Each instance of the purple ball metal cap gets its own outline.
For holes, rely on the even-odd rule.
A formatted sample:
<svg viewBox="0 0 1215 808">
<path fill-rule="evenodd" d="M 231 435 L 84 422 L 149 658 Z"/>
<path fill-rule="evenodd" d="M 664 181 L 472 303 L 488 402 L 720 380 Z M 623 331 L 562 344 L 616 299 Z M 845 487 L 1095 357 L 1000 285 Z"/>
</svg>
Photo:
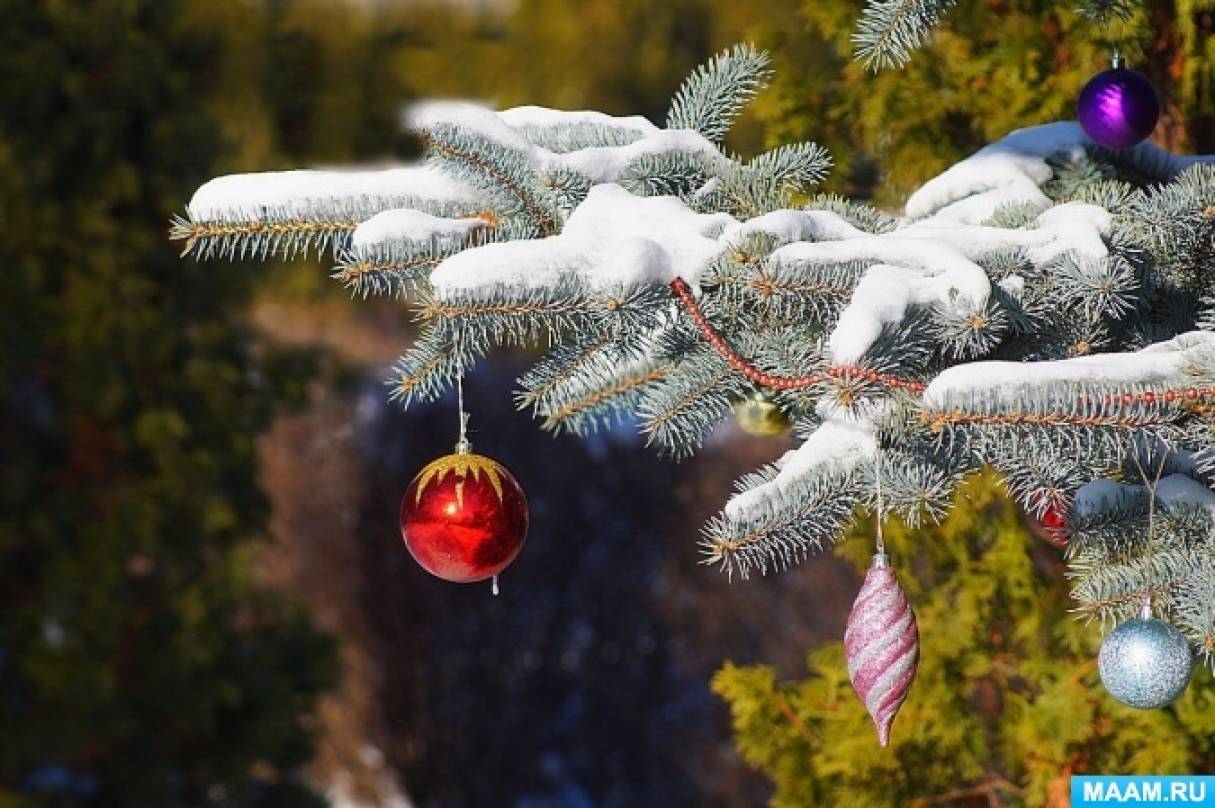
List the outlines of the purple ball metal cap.
<svg viewBox="0 0 1215 808">
<path fill-rule="evenodd" d="M 1112 149 L 1128 148 L 1142 141 L 1153 131 L 1160 116 L 1160 102 L 1153 84 L 1142 73 L 1122 68 L 1110 68 L 1093 77 L 1082 90 L 1077 105 L 1078 119 L 1085 132 L 1098 145 Z"/>
</svg>

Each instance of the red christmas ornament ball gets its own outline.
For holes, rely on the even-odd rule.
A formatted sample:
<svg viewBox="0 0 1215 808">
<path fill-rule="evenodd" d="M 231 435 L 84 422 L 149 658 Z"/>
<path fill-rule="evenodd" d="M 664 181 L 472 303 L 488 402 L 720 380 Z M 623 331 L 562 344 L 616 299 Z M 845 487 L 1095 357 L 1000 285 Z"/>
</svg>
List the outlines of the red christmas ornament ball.
<svg viewBox="0 0 1215 808">
<path fill-rule="evenodd" d="M 458 452 L 430 462 L 409 484 L 401 504 L 400 521 L 403 538 L 414 559 L 427 571 L 444 580 L 462 583 L 481 581 L 498 574 L 516 558 L 524 544 L 529 522 L 527 502 L 524 492 L 512 475 L 500 464 L 489 458 L 469 452 Z"/>
<path fill-rule="evenodd" d="M 1057 506 L 1050 505 L 1039 520 L 1039 524 L 1043 527 L 1046 540 L 1056 546 L 1061 548 L 1067 546 L 1068 538 L 1066 534 L 1066 518 Z"/>
</svg>

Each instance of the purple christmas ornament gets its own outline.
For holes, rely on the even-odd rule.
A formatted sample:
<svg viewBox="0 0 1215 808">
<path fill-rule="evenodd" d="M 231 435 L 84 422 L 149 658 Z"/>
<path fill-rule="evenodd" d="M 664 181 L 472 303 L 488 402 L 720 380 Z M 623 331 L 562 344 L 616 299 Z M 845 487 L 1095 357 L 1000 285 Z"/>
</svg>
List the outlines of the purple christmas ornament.
<svg viewBox="0 0 1215 808">
<path fill-rule="evenodd" d="M 880 552 L 874 557 L 848 619 L 844 641 L 846 661 L 851 683 L 876 725 L 880 746 L 887 747 L 894 718 L 910 689 L 917 667 L 919 651 L 919 637 L 915 615 L 889 564 L 889 557 Z"/>
<path fill-rule="evenodd" d="M 1142 73 L 1114 66 L 1096 75 L 1085 85 L 1079 97 L 1077 111 L 1080 124 L 1095 144 L 1111 149 L 1127 148 L 1142 141 L 1154 130 L 1160 115 L 1160 104 L 1155 88 Z"/>
</svg>

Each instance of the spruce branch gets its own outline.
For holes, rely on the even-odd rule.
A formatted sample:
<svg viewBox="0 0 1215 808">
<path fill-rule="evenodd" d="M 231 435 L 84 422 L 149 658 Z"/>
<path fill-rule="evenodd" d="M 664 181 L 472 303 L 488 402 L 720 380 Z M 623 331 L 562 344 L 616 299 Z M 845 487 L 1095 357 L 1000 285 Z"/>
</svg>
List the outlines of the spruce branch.
<svg viewBox="0 0 1215 808">
<path fill-rule="evenodd" d="M 497 202 L 494 206 L 505 218 L 513 216 L 521 218 L 530 225 L 533 236 L 543 237 L 560 231 L 562 217 L 556 197 L 545 185 L 543 177 L 535 170 L 528 155 L 464 127 L 438 123 L 420 131 L 420 136 L 430 158 L 442 168 L 449 171 L 469 185 L 484 192 Z"/>
<path fill-rule="evenodd" d="M 374 295 L 400 295 L 425 286 L 429 273 L 444 259 L 464 249 L 465 245 L 454 240 L 429 239 L 421 242 L 397 242 L 377 245 L 369 249 L 347 250 L 340 253 L 332 276 L 350 290 L 353 295 L 365 298 Z"/>
<path fill-rule="evenodd" d="M 956 4 L 956 0 L 868 0 L 852 37 L 856 58 L 863 60 L 866 68 L 876 71 L 884 68 L 901 67 L 910 60 L 911 52 L 921 47 L 928 41 L 932 30 L 946 11 Z"/>
<path fill-rule="evenodd" d="M 1097 26 L 1104 28 L 1116 22 L 1125 22 L 1132 19 L 1136 11 L 1142 5 L 1136 0 L 1080 0 L 1078 11 L 1081 16 L 1087 19 Z"/>
<path fill-rule="evenodd" d="M 1212 239 L 1215 234 L 1215 166 L 1200 164 L 1189 168 L 1179 174 L 1169 183 L 1148 188 L 1136 194 L 1127 205 L 1125 214 L 1119 217 L 1119 232 L 1126 243 L 1152 256 L 1155 270 L 1182 287 L 1201 290 L 1210 277 L 1208 267 L 1212 260 Z"/>
<path fill-rule="evenodd" d="M 930 310 L 928 330 L 937 344 L 937 350 L 946 361 L 971 360 L 989 355 L 1003 339 L 1010 327 L 1010 314 L 998 296 L 993 296 L 982 309 L 973 311 L 937 305 Z"/>
<path fill-rule="evenodd" d="M 567 276 L 555 286 L 523 289 L 503 284 L 476 290 L 447 291 L 440 296 L 430 289 L 420 293 L 418 315 L 421 320 L 434 322 L 448 334 L 460 334 L 471 350 L 481 353 L 493 345 L 507 344 L 524 346 L 541 342 L 556 344 L 564 333 L 621 333 L 633 329 L 648 330 L 658 327 L 667 316 L 667 298 L 660 289 L 644 286 L 589 288 L 574 276 Z"/>
<path fill-rule="evenodd" d="M 638 127 L 620 126 L 610 126 L 588 121 L 573 121 L 544 125 L 533 123 L 517 124 L 512 126 L 515 132 L 529 142 L 554 153 L 563 154 L 590 148 L 616 147 L 629 145 L 646 136 L 647 132 Z"/>
<path fill-rule="evenodd" d="M 649 444 L 656 445 L 672 458 L 688 457 L 699 448 L 714 426 L 728 414 L 732 403 L 746 393 L 748 386 L 739 374 L 708 346 L 700 346 L 687 355 L 646 390 L 636 408 Z"/>
<path fill-rule="evenodd" d="M 769 182 L 790 192 L 802 192 L 826 178 L 832 165 L 830 154 L 826 149 L 814 143 L 796 143 L 783 145 L 752 158 L 747 167 L 756 175 L 764 178 Z"/>
<path fill-rule="evenodd" d="M 531 408 L 534 412 L 543 407 L 561 386 L 575 379 L 584 369 L 600 363 L 614 364 L 616 360 L 616 334 L 608 332 L 583 336 L 557 346 L 547 354 L 520 379 L 520 389 L 516 394 L 516 404 L 519 409 Z"/>
<path fill-rule="evenodd" d="M 643 154 L 625 166 L 618 181 L 624 188 L 639 196 L 676 196 L 689 202 L 705 185 L 718 169 L 703 153 L 660 152 Z"/>
<path fill-rule="evenodd" d="M 753 317 L 757 326 L 808 325 L 819 331 L 828 330 L 849 300 L 867 266 L 861 260 L 841 263 L 809 262 L 771 262 L 761 256 L 771 251 L 771 243 L 760 248 L 753 242 L 717 261 L 706 272 L 701 285 L 714 288 L 716 305 Z"/>
<path fill-rule="evenodd" d="M 993 466 L 1000 472 L 1007 492 L 1033 516 L 1039 519 L 1051 508 L 1062 514 L 1068 513 L 1074 495 L 1083 486 L 1104 470 L 1104 466 L 1087 466 L 1052 442 L 1027 438 L 1017 451 L 1011 451 L 995 459 Z"/>
<path fill-rule="evenodd" d="M 437 397 L 491 348 L 505 343 L 549 350 L 521 380 L 516 400 L 552 431 L 586 434 L 632 414 L 663 452 L 682 457 L 699 447 L 742 397 L 762 391 L 792 417 L 805 444 L 776 467 L 745 476 L 741 493 L 707 529 L 703 542 L 708 559 L 741 576 L 785 567 L 834 540 L 857 506 L 875 508 L 872 457 L 879 445 L 886 506 L 913 523 L 941 516 L 959 479 L 989 462 L 1001 472 L 1012 495 L 1035 515 L 1052 508 L 1068 514 L 1071 570 L 1092 614 L 1114 617 L 1144 591 L 1158 591 L 1195 643 L 1210 644 L 1215 616 L 1194 599 L 1211 597 L 1210 513 L 1172 502 L 1157 513 L 1154 545 L 1142 541 L 1143 508 L 1134 495 L 1105 507 L 1092 506 L 1091 489 L 1149 444 L 1168 442 L 1182 494 L 1205 503 L 1215 471 L 1215 345 L 1193 325 L 1215 329 L 1215 167 L 1144 144 L 1113 153 L 1092 146 L 1074 122 L 1019 130 L 927 183 L 907 200 L 907 216 L 895 217 L 858 202 L 821 194 L 798 211 L 791 200 L 825 176 L 830 161 L 816 144 L 788 144 L 745 162 L 715 146 L 768 76 L 768 58 L 745 44 L 721 54 L 686 81 L 673 101 L 666 131 L 640 119 L 523 107 L 498 113 L 465 105 L 434 104 L 418 116 L 434 170 L 246 176 L 222 179 L 194 196 L 195 221 L 175 219 L 173 233 L 198 257 L 297 255 L 317 247 L 338 253 L 335 277 L 357 294 L 398 294 L 412 298 L 424 329 L 396 367 L 392 397 L 405 403 Z M 907 60 L 953 0 L 874 0 L 863 12 L 857 48 L 874 69 Z"/>
<path fill-rule="evenodd" d="M 1134 617 L 1148 595 L 1158 607 L 1172 611 L 1180 596 L 1199 581 L 1215 578 L 1215 562 L 1208 547 L 1200 550 L 1181 549 L 1156 551 L 1121 563 L 1111 562 L 1086 568 L 1073 563 L 1072 570 L 1078 582 L 1072 590 L 1073 597 L 1080 603 L 1078 611 L 1083 615 L 1106 622 L 1117 622 Z"/>
<path fill-rule="evenodd" d="M 399 402 L 406 407 L 415 402 L 424 402 L 436 399 L 462 374 L 472 367 L 475 357 L 461 340 L 451 339 L 443 328 L 431 323 L 422 332 L 418 338 L 405 352 L 397 362 L 393 375 L 388 382 L 391 400 Z"/>
<path fill-rule="evenodd" d="M 210 218 L 175 216 L 171 223 L 170 240 L 184 242 L 182 255 L 202 260 L 291 259 L 307 257 L 310 253 L 339 252 L 348 245 L 351 234 L 362 222 L 385 210 L 408 208 L 454 218 L 468 214 L 463 205 L 455 202 L 436 202 L 408 195 L 298 201 L 288 205 L 261 206 L 255 210 L 234 209 Z"/>
<path fill-rule="evenodd" d="M 1117 255 L 1100 261 L 1067 254 L 1046 270 L 1053 276 L 1054 290 L 1061 296 L 1062 308 L 1071 312 L 1078 311 L 1083 312 L 1085 317 L 1119 319 L 1131 312 L 1136 301 L 1139 283 L 1131 265 Z"/>
<path fill-rule="evenodd" d="M 882 497 L 882 511 L 896 514 L 910 527 L 919 527 L 925 519 L 937 522 L 947 513 L 951 505 L 959 476 L 951 472 L 930 455 L 926 459 L 905 451 L 886 449 L 880 455 Z M 866 493 L 859 499 L 866 511 L 878 513 L 876 466 L 870 464 L 863 467 L 859 477 L 859 487 Z"/>
<path fill-rule="evenodd" d="M 745 580 L 754 570 L 766 575 L 770 571 L 783 570 L 831 544 L 851 518 L 857 499 L 858 482 L 850 472 L 829 472 L 802 479 L 787 488 L 780 488 L 766 500 L 762 511 L 738 517 L 722 512 L 706 526 L 701 543 L 705 564 L 718 564 L 732 579 L 735 574 Z M 759 476 L 775 479 L 775 472 L 770 470 Z"/>
<path fill-rule="evenodd" d="M 577 208 L 585 199 L 593 184 L 589 178 L 571 169 L 561 167 L 549 170 L 542 178 L 542 182 L 552 193 L 560 210 L 567 215 Z"/>
<path fill-rule="evenodd" d="M 520 379 L 520 390 L 515 398 L 519 409 L 529 408 L 543 420 L 543 428 L 553 431 L 587 434 L 611 423 L 636 407 L 647 385 L 665 378 L 671 367 L 652 356 L 653 341 L 642 331 L 622 335 L 611 329 L 599 333 L 591 333 L 555 348 Z"/>
<path fill-rule="evenodd" d="M 588 381 L 580 378 L 563 385 L 560 391 L 549 396 L 542 406 L 537 407 L 537 414 L 543 417 L 543 429 L 556 432 L 567 431 L 574 434 L 585 435 L 611 423 L 637 407 L 648 389 L 668 376 L 672 368 L 653 360 L 632 364 L 609 375 L 604 373 L 602 381 Z"/>
<path fill-rule="evenodd" d="M 771 76 L 769 55 L 744 43 L 716 55 L 708 63 L 697 68 L 681 87 L 674 98 L 665 123 L 669 129 L 688 129 L 696 131 L 712 142 L 719 143 L 744 107 L 767 83 Z"/>
<path fill-rule="evenodd" d="M 1174 616 L 1181 631 L 1190 639 L 1207 665 L 1215 671 L 1215 574 L 1194 575 L 1177 585 L 1174 600 Z"/>
<path fill-rule="evenodd" d="M 897 226 L 896 220 L 878 209 L 858 201 L 847 199 L 836 194 L 818 194 L 809 199 L 804 208 L 808 210 L 821 210 L 835 213 L 862 231 L 874 235 L 893 232 Z"/>
</svg>

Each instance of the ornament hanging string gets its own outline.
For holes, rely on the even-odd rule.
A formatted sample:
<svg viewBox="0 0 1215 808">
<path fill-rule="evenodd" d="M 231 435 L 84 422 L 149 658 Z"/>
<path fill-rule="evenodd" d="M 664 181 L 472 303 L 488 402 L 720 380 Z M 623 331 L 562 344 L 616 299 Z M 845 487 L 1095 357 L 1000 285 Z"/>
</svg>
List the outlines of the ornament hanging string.
<svg viewBox="0 0 1215 808">
<path fill-rule="evenodd" d="M 885 550 L 883 530 L 883 507 L 882 490 L 881 459 L 880 448 L 876 454 L 875 458 L 876 500 L 876 550 L 878 554 L 885 555 Z"/>
<path fill-rule="evenodd" d="M 1103 640 L 1098 657 L 1098 670 L 1102 683 L 1115 700 L 1138 709 L 1156 709 L 1164 707 L 1176 700 L 1185 690 L 1192 674 L 1194 660 L 1188 639 L 1174 626 L 1153 617 L 1152 604 L 1152 590 L 1149 585 L 1143 593 L 1143 602 L 1138 618 L 1122 622 Z M 1148 492 L 1148 541 L 1146 560 L 1150 564 L 1155 551 L 1154 517 L 1157 489 L 1167 458 L 1168 445 L 1162 442 L 1152 447 L 1161 454 L 1154 476 L 1150 478 L 1140 457 L 1141 453 L 1151 454 L 1143 444 L 1133 446 L 1132 459 L 1143 480 Z"/>
<path fill-rule="evenodd" d="M 458 440 L 455 447 L 456 453 L 466 454 L 471 452 L 472 447 L 470 442 L 467 437 L 467 427 L 469 416 L 465 409 L 462 379 L 462 373 L 456 377 L 458 406 L 459 428 Z"/>
<path fill-rule="evenodd" d="M 1133 461 L 1143 481 L 1148 494 L 1147 561 L 1150 563 L 1155 553 L 1155 513 L 1157 497 L 1157 490 L 1167 457 L 1167 451 L 1160 451 L 1160 458 L 1155 470 L 1154 476 L 1150 479 L 1140 459 L 1140 453 L 1137 449 L 1132 455 Z M 1150 587 L 1144 594 L 1140 617 L 1146 619 L 1151 617 L 1152 611 L 1152 595 Z M 1118 53 L 1115 49 L 1115 60 Z"/>
<path fill-rule="evenodd" d="M 455 447 L 455 451 L 460 454 L 471 454 L 472 447 L 467 435 L 467 427 L 469 419 L 469 415 L 465 408 L 463 386 L 463 375 L 461 371 L 456 380 L 459 427 L 458 440 Z M 491 589 L 492 595 L 496 597 L 500 595 L 499 574 L 492 575 Z"/>
</svg>

